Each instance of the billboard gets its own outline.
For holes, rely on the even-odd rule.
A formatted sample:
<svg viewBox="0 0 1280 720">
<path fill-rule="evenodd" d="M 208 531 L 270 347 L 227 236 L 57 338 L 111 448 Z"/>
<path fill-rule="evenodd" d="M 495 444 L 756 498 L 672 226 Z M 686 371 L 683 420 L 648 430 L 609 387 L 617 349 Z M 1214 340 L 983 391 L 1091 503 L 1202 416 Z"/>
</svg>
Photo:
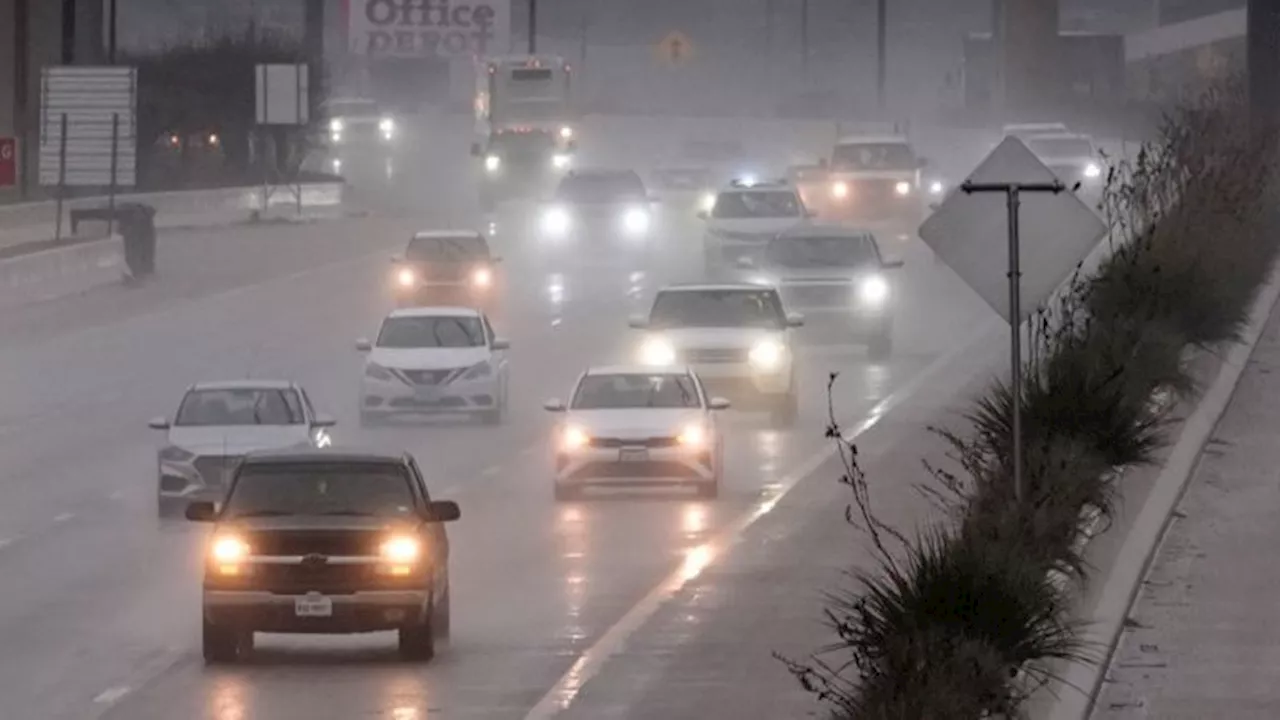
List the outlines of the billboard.
<svg viewBox="0 0 1280 720">
<path fill-rule="evenodd" d="M 351 54 L 374 57 L 419 58 L 464 58 L 507 53 L 510 46 L 511 19 L 510 0 L 346 0 L 348 47 Z"/>
</svg>

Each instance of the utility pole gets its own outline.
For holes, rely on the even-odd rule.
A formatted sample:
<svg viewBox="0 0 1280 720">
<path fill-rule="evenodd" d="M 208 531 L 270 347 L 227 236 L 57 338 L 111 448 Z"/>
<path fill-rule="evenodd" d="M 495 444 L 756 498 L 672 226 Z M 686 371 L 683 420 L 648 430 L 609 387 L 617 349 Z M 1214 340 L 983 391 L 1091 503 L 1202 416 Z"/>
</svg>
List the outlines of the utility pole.
<svg viewBox="0 0 1280 720">
<path fill-rule="evenodd" d="M 1280 73 L 1280 30 L 1280 6 L 1273 0 L 1247 0 L 1247 55 L 1248 83 L 1252 120 L 1260 130 L 1275 128 L 1280 121 L 1280 94 L 1274 86 L 1277 77 Z"/>
<path fill-rule="evenodd" d="M 61 46 L 60 51 L 61 64 L 69 65 L 74 64 L 75 52 L 76 18 L 77 6 L 76 0 L 62 0 L 61 7 Z"/>
<path fill-rule="evenodd" d="M 15 0 L 14 12 L 15 37 L 13 62 L 14 104 L 14 123 L 18 146 L 17 159 L 19 176 L 18 187 L 21 199 L 27 200 L 30 196 L 31 156 L 30 127 L 30 85 L 29 81 L 30 69 L 30 25 L 29 0 Z"/>
<path fill-rule="evenodd" d="M 809 0 L 801 0 L 800 32 L 801 36 L 802 66 L 802 77 L 807 80 L 809 67 L 810 53 L 809 24 L 810 26 L 810 7 Z"/>
<path fill-rule="evenodd" d="M 118 0 L 106 0 L 109 4 L 108 8 L 107 27 L 107 52 L 108 64 L 112 65 L 116 64 L 117 60 L 118 28 Z"/>
<path fill-rule="evenodd" d="M 528 44 L 528 55 L 536 55 L 537 47 L 536 37 L 537 33 L 537 8 L 538 4 L 537 0 L 529 0 Z"/>
<path fill-rule="evenodd" d="M 887 50 L 887 0 L 878 0 L 877 7 L 877 96 L 878 106 L 881 111 L 886 110 Z"/>
</svg>

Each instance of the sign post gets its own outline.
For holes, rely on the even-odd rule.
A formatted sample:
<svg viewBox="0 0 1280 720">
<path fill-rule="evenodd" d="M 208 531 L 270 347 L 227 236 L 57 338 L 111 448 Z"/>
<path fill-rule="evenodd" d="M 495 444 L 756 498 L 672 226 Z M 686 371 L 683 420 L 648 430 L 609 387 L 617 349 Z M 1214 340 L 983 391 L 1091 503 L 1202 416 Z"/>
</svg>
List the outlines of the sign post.
<svg viewBox="0 0 1280 720">
<path fill-rule="evenodd" d="M 16 139 L 12 137 L 0 137 L 0 187 L 13 187 L 17 181 L 17 152 Z"/>
<path fill-rule="evenodd" d="M 265 64 L 256 66 L 256 122 L 260 128 L 275 126 L 303 126 L 310 122 L 310 90 L 308 66 L 304 64 Z M 264 165 L 262 206 L 261 211 L 265 213 L 269 207 L 271 191 L 267 170 L 268 166 Z M 295 184 L 290 188 L 294 191 L 297 214 L 302 215 L 302 190 L 300 181 L 295 171 Z M 278 147 L 272 159 L 274 165 L 280 156 Z"/>
<path fill-rule="evenodd" d="M 1015 498 L 1021 503 L 1024 493 L 1021 424 L 1022 360 L 1021 331 L 1030 309 L 1042 306 L 1106 233 L 1106 224 L 1056 177 L 1017 137 L 1006 138 L 974 171 L 957 193 L 953 192 L 920 227 L 919 236 L 1011 326 L 1012 451 Z M 1022 243 L 1022 230 L 1027 230 L 1028 243 Z M 1006 263 L 996 263 L 1003 252 Z"/>
<path fill-rule="evenodd" d="M 656 47 L 656 53 L 660 61 L 672 66 L 680 66 L 691 60 L 694 53 L 694 46 L 688 37 L 679 31 L 673 31 L 663 38 Z"/>
</svg>

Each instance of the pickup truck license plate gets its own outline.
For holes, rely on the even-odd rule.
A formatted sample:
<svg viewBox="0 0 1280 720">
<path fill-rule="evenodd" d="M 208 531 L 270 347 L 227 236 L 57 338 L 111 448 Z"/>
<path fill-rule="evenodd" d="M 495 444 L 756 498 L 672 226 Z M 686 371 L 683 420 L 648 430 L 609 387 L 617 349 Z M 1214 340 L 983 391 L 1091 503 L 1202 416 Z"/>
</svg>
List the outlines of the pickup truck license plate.
<svg viewBox="0 0 1280 720">
<path fill-rule="evenodd" d="M 648 462 L 649 456 L 647 449 L 621 449 L 619 452 L 619 462 L 626 463 Z"/>
<path fill-rule="evenodd" d="M 330 598 L 318 595 L 309 595 L 295 598 L 295 613 L 297 617 L 331 617 L 333 612 L 332 599 Z"/>
</svg>

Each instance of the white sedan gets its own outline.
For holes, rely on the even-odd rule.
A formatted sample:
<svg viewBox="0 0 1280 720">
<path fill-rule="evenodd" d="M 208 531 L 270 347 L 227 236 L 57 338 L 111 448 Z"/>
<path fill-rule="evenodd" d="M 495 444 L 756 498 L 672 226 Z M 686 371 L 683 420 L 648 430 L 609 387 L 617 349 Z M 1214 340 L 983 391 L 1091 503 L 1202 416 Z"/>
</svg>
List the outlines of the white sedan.
<svg viewBox="0 0 1280 720">
<path fill-rule="evenodd" d="M 716 412 L 730 407 L 726 399 L 709 397 L 697 376 L 690 368 L 654 368 L 638 366 L 592 368 L 580 376 L 567 405 L 559 399 L 547 401 L 545 409 L 563 416 L 553 432 L 553 469 L 556 500 L 570 499 L 587 486 L 616 487 L 694 486 L 701 497 L 717 497 L 723 465 L 723 441 Z"/>
</svg>

